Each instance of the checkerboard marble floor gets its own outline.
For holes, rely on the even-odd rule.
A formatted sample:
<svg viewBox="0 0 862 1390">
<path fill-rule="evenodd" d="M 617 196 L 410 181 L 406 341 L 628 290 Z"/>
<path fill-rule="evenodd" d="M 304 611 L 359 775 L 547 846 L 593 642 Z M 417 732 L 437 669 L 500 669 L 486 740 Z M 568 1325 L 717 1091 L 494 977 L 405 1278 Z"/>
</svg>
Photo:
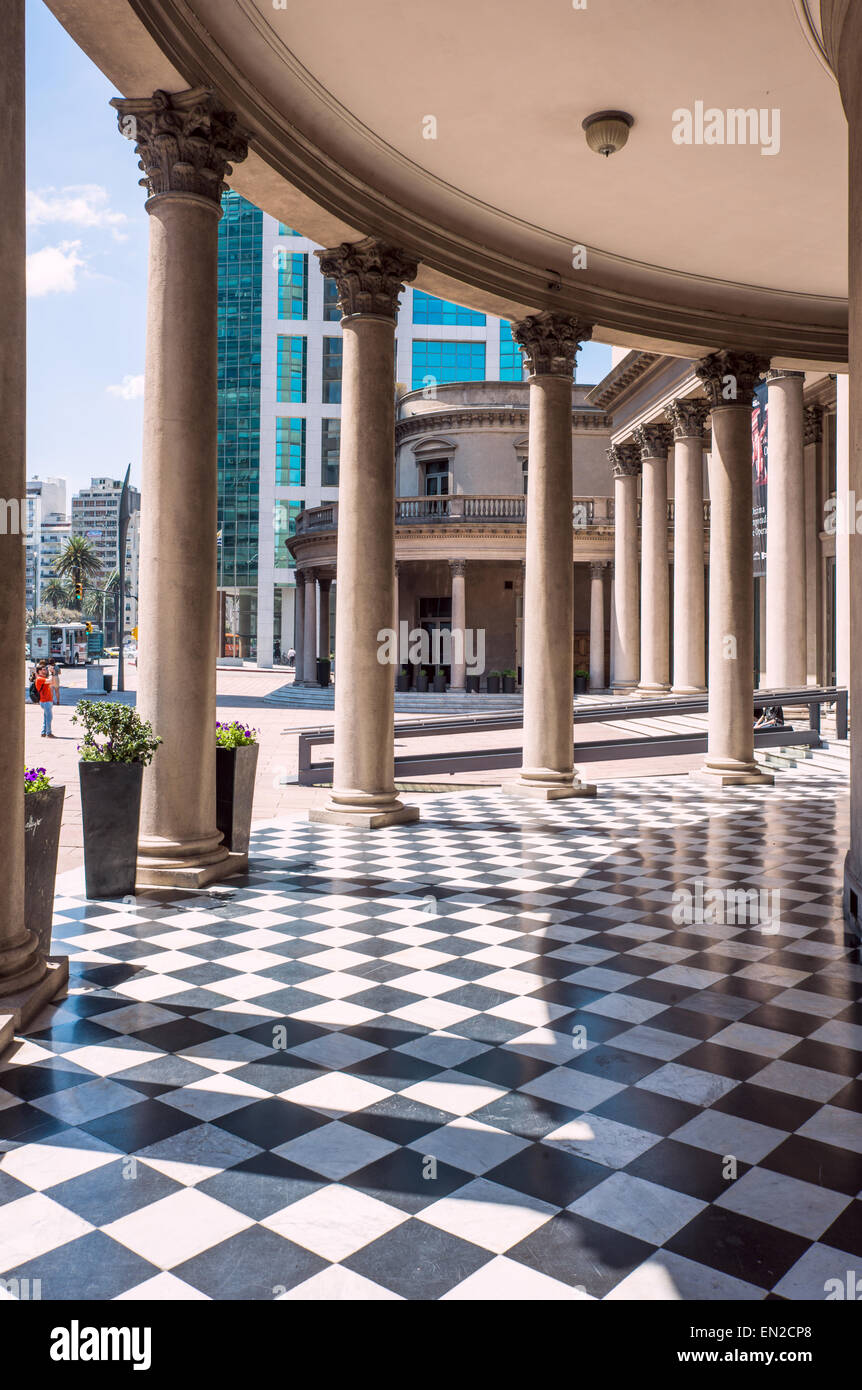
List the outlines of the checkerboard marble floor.
<svg viewBox="0 0 862 1390">
<path fill-rule="evenodd" d="M 594 800 L 537 806 L 486 793 L 427 798 L 421 824 L 366 834 L 287 820 L 258 827 L 249 876 L 192 896 L 98 903 L 71 895 L 57 900 L 55 937 L 72 958 L 70 998 L 40 1017 L 0 1073 L 0 1279 L 41 1279 L 42 1299 L 817 1299 L 862 1258 L 862 1031 L 859 952 L 844 937 L 838 898 L 847 827 L 846 787 L 827 777 L 781 775 L 774 786 L 712 793 L 683 778 L 617 781 Z M 675 889 L 709 887 L 780 890 L 780 927 L 673 920 Z"/>
</svg>

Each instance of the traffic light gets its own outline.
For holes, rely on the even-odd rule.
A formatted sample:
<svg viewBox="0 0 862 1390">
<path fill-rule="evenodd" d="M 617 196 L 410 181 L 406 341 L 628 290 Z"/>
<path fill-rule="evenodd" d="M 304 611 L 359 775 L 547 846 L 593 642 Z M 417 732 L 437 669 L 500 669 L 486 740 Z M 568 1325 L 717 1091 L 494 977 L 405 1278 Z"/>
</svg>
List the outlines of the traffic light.
<svg viewBox="0 0 862 1390">
<path fill-rule="evenodd" d="M 138 627 L 136 626 L 132 628 L 131 633 L 132 638 L 136 641 L 138 640 Z"/>
<path fill-rule="evenodd" d="M 78 601 L 81 601 L 83 597 L 83 584 L 80 580 L 75 583 L 75 596 Z"/>
<path fill-rule="evenodd" d="M 93 625 L 89 622 L 85 622 L 85 628 L 88 634 L 91 634 L 93 631 Z"/>
</svg>

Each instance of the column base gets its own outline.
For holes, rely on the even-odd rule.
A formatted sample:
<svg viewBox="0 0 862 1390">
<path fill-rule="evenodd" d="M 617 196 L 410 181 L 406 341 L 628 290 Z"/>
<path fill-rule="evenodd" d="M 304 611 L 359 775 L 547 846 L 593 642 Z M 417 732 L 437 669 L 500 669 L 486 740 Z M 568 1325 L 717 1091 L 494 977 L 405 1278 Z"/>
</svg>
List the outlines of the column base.
<svg viewBox="0 0 862 1390">
<path fill-rule="evenodd" d="M 862 880 L 853 871 L 850 864 L 850 857 L 849 852 L 844 859 L 843 913 L 850 933 L 862 941 Z"/>
<path fill-rule="evenodd" d="M 757 762 L 747 763 L 735 763 L 728 759 L 726 762 L 713 764 L 707 763 L 702 768 L 692 771 L 689 775 L 692 779 L 705 785 L 722 787 L 740 785 L 774 785 L 774 775 L 764 772 Z"/>
<path fill-rule="evenodd" d="M 640 683 L 636 689 L 636 694 L 650 698 L 669 693 L 670 689 L 670 683 L 659 683 Z"/>
<path fill-rule="evenodd" d="M 628 681 L 614 680 L 611 687 L 613 693 L 618 694 L 636 693 L 638 689 L 638 681 L 634 680 Z"/>
<path fill-rule="evenodd" d="M 45 962 L 45 972 L 38 981 L 13 994 L 0 997 L 0 1058 L 12 1043 L 16 1033 L 26 1029 L 43 1007 L 65 993 L 67 988 L 69 975 L 69 958 L 65 956 L 48 956 Z"/>
<path fill-rule="evenodd" d="M 704 685 L 692 685 L 674 684 L 670 690 L 671 694 L 681 696 L 707 694 L 707 687 Z"/>
<path fill-rule="evenodd" d="M 362 830 L 373 830 L 393 825 L 414 823 L 420 821 L 420 809 L 413 805 L 405 805 L 395 800 L 393 805 L 378 808 L 357 806 L 353 807 L 330 799 L 324 806 L 311 809 L 308 814 L 309 822 L 314 823 L 350 827 Z"/>
<path fill-rule="evenodd" d="M 145 888 L 155 887 L 170 888 L 198 889 L 245 872 L 248 868 L 248 854 L 226 852 L 217 861 L 207 864 L 191 864 L 185 867 L 174 863 L 161 864 L 157 861 L 139 860 L 136 872 L 136 887 Z"/>
<path fill-rule="evenodd" d="M 524 797 L 545 802 L 578 797 L 597 795 L 597 785 L 583 783 L 576 779 L 569 781 L 542 781 L 523 776 L 510 782 L 506 782 L 501 785 L 501 792 L 506 795 Z"/>
</svg>

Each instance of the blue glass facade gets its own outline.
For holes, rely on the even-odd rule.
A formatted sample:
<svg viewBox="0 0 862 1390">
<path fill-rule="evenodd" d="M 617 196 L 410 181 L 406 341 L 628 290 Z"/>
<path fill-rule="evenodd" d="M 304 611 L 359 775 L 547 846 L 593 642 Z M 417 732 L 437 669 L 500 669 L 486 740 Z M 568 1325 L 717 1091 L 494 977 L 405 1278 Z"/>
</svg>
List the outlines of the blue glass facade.
<svg viewBox="0 0 862 1390">
<path fill-rule="evenodd" d="M 429 384 L 429 378 L 438 383 L 485 380 L 485 342 L 414 340 L 412 346 L 412 389 L 420 389 Z"/>
<path fill-rule="evenodd" d="M 300 253 L 287 253 L 281 250 L 278 260 L 278 319 L 305 320 L 308 315 L 308 255 Z"/>
<path fill-rule="evenodd" d="M 413 291 L 413 323 L 420 324 L 469 326 L 484 326 L 486 321 L 485 315 L 456 304 L 419 291 Z"/>
<path fill-rule="evenodd" d="M 258 522 L 259 504 L 261 349 L 262 212 L 235 192 L 227 191 L 222 198 L 223 213 L 218 235 L 218 524 L 222 540 L 218 550 L 219 585 L 256 587 L 258 576 Z"/>
<path fill-rule="evenodd" d="M 500 356 L 499 377 L 500 381 L 523 381 L 523 360 L 521 350 L 512 338 L 510 321 L 501 320 L 499 327 L 499 350 Z"/>
</svg>

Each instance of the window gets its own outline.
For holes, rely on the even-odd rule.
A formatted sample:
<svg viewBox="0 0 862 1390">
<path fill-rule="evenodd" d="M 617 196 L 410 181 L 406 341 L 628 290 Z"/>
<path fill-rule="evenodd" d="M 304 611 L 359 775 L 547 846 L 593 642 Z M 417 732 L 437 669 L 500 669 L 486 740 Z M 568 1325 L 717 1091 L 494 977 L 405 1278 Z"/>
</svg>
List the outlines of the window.
<svg viewBox="0 0 862 1390">
<path fill-rule="evenodd" d="M 277 398 L 278 402 L 302 403 L 306 401 L 307 368 L 307 342 L 305 336 L 279 336 L 278 341 Z"/>
<path fill-rule="evenodd" d="M 286 541 L 295 534 L 296 518 L 306 504 L 302 502 L 290 502 L 280 501 L 275 504 L 274 515 L 274 558 L 276 567 L 294 569 L 295 561 L 286 548 Z"/>
<path fill-rule="evenodd" d="M 470 326 L 483 326 L 485 322 L 485 315 L 445 300 L 414 290 L 413 299 L 413 322 L 419 324 Z"/>
<path fill-rule="evenodd" d="M 278 261 L 278 315 L 280 319 L 306 319 L 308 312 L 308 257 L 304 254 L 287 254 L 280 250 Z"/>
<path fill-rule="evenodd" d="M 485 344 L 481 342 L 436 341 L 414 340 L 412 360 L 412 389 L 420 389 L 433 383 L 471 381 L 485 380 Z"/>
<path fill-rule="evenodd" d="M 519 347 L 512 337 L 511 330 L 511 323 L 507 321 L 501 321 L 499 327 L 499 339 L 500 359 L 499 376 L 501 381 L 520 381 L 524 379 L 522 354 Z"/>
<path fill-rule="evenodd" d="M 280 417 L 276 419 L 276 486 L 304 487 L 306 482 L 306 422 L 305 418 L 293 419 Z"/>
<path fill-rule="evenodd" d="M 342 317 L 341 310 L 338 303 L 338 294 L 336 280 L 328 276 L 324 278 L 323 293 L 323 317 L 326 322 L 340 322 Z"/>
<path fill-rule="evenodd" d="M 425 468 L 425 496 L 440 496 L 449 494 L 449 465 L 447 460 L 433 460 L 426 463 Z"/>
<path fill-rule="evenodd" d="M 339 483 L 340 431 L 340 419 L 322 419 L 321 453 L 321 485 L 325 487 L 337 487 Z"/>
<path fill-rule="evenodd" d="M 324 404 L 341 404 L 342 349 L 342 338 L 328 337 L 323 338 L 322 399 Z"/>
<path fill-rule="evenodd" d="M 528 490 L 528 459 L 525 457 L 521 459 L 521 465 L 523 480 L 523 492 L 524 496 L 527 496 Z"/>
<path fill-rule="evenodd" d="M 292 229 L 285 224 L 280 222 L 279 224 L 278 233 L 281 236 L 287 236 L 298 237 L 302 234 Z"/>
</svg>

